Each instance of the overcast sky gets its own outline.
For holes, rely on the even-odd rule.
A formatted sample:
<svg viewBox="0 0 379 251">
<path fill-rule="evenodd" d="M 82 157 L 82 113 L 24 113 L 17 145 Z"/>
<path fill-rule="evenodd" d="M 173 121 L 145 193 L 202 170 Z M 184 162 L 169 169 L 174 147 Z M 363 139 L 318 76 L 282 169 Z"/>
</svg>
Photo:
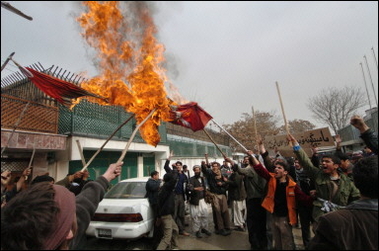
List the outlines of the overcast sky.
<svg viewBox="0 0 379 251">
<path fill-rule="evenodd" d="M 306 105 L 309 99 L 329 87 L 355 86 L 366 91 L 360 63 L 363 63 L 372 106 L 376 106 L 373 90 L 364 59 L 366 55 L 377 97 L 378 70 L 376 61 L 378 53 L 378 1 L 342 2 L 314 2 L 310 1 L 288 2 L 223 2 L 157 2 L 153 18 L 158 29 L 157 40 L 165 46 L 165 56 L 169 66 L 167 75 L 183 97 L 198 104 L 213 116 L 214 120 L 220 124 L 230 124 L 238 121 L 243 113 L 251 113 L 253 106 L 256 112 L 275 112 L 282 120 L 282 112 L 275 82 L 278 82 L 287 120 L 300 119 L 307 120 L 319 127 L 327 126 L 315 121 Z M 88 52 L 88 48 L 80 34 L 81 29 L 75 19 L 81 11 L 80 3 L 58 1 L 54 2 L 30 1 L 25 2 L 9 1 L 9 3 L 34 19 L 30 21 L 1 7 L 1 58 L 2 64 L 11 52 L 15 52 L 14 59 L 22 65 L 28 65 L 39 62 L 46 68 L 55 65 L 76 73 L 86 72 L 89 78 L 97 75 Z M 2 78 L 17 70 L 12 62 L 1 73 Z M 370 107 L 368 103 L 361 113 Z"/>
</svg>

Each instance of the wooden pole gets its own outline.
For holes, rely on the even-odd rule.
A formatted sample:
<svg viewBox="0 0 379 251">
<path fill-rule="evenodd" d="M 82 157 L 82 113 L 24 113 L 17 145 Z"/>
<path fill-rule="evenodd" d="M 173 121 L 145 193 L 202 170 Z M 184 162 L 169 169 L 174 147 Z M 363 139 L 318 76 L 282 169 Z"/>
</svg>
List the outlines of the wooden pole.
<svg viewBox="0 0 379 251">
<path fill-rule="evenodd" d="M 82 148 L 80 144 L 79 140 L 76 140 L 76 141 L 79 151 L 80 154 L 83 167 L 86 166 L 85 158 L 84 157 Z"/>
<path fill-rule="evenodd" d="M 23 74 L 27 77 L 30 78 L 34 76 L 31 72 L 24 67 L 22 66 L 18 63 L 12 58 L 11 57 L 12 62 L 18 67 L 22 74 Z"/>
<path fill-rule="evenodd" d="M 227 158 L 226 154 L 224 153 L 223 152 L 215 142 L 209 134 L 204 128 L 203 130 L 204 132 L 208 137 L 214 144 L 216 147 L 220 152 L 223 156 L 225 158 Z"/>
<path fill-rule="evenodd" d="M 1 71 L 5 68 L 8 63 L 12 58 L 15 53 L 16 52 L 12 52 L 5 61 L 1 67 Z"/>
<path fill-rule="evenodd" d="M 22 17 L 31 21 L 34 19 L 32 17 L 27 15 L 7 2 L 3 1 L 1 1 L 1 7 L 2 7 Z"/>
<path fill-rule="evenodd" d="M 130 139 L 129 140 L 120 157 L 117 162 L 117 163 L 122 162 L 127 152 L 127 151 L 135 136 L 140 127 L 153 115 L 156 110 L 157 109 L 153 109 L 144 120 L 140 123 L 138 125 L 134 131 L 133 132 Z"/>
<path fill-rule="evenodd" d="M 257 135 L 258 135 L 257 131 L 256 120 L 256 116 L 255 112 L 254 107 L 252 107 L 253 117 L 254 127 L 255 139 L 257 139 Z"/>
<path fill-rule="evenodd" d="M 214 120 L 212 119 L 213 122 L 218 126 L 226 133 L 237 143 L 245 150 L 243 151 L 247 151 L 247 149 L 228 132 L 220 125 Z"/>
<path fill-rule="evenodd" d="M 1 155 L 2 157 L 5 150 L 9 144 L 14 134 L 14 133 L 18 126 L 21 121 L 22 117 L 23 117 L 25 112 L 30 104 L 30 100 L 25 106 L 22 111 L 18 119 L 15 124 L 10 136 L 8 139 L 7 143 L 6 144 L 2 150 L 1 153 Z"/>
<path fill-rule="evenodd" d="M 29 167 L 31 167 L 35 154 L 35 146 L 33 146 L 33 150 L 31 158 L 29 162 L 28 168 Z"/>
<path fill-rule="evenodd" d="M 277 81 L 276 84 L 277 89 L 280 102 L 282 113 L 285 125 L 285 129 L 287 133 L 288 134 L 289 134 L 289 130 L 287 121 L 285 113 L 283 104 L 281 96 L 279 86 Z"/>
<path fill-rule="evenodd" d="M 256 116 L 255 111 L 253 105 L 252 107 L 253 117 L 254 127 L 255 141 L 257 141 L 258 136 L 256 122 Z M 258 150 L 258 146 L 256 146 L 257 148 Z"/>
<path fill-rule="evenodd" d="M 103 144 L 91 158 L 84 166 L 81 170 L 83 172 L 90 164 L 93 160 L 100 152 L 108 142 L 116 133 L 118 131 L 127 123 L 136 115 L 133 114 L 119 126 L 108 138 Z"/>
<path fill-rule="evenodd" d="M 30 160 L 29 163 L 28 168 L 31 168 L 33 160 L 34 160 L 35 152 L 36 148 L 35 150 L 35 145 L 34 143 L 32 155 Z M 28 180 L 28 176 L 25 176 L 25 181 Z"/>
</svg>

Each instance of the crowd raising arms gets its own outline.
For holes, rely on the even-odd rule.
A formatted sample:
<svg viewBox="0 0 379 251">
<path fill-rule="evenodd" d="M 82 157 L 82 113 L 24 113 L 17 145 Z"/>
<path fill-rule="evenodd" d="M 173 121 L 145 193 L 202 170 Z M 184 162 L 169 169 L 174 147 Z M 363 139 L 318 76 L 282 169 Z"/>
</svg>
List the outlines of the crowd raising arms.
<svg viewBox="0 0 379 251">
<path fill-rule="evenodd" d="M 286 162 L 279 159 L 269 165 L 269 157 L 261 139 L 257 141 L 261 155 L 265 161 L 263 165 L 252 151 L 247 151 L 248 165 L 242 167 L 226 156 L 225 161 L 231 164 L 233 171 L 243 175 L 243 181 L 246 189 L 247 227 L 252 248 L 271 249 L 266 236 L 269 231 L 266 227 L 258 229 L 256 216 L 258 207 L 271 214 L 272 220 L 271 229 L 273 236 L 273 248 L 278 249 L 294 249 L 292 230 L 297 221 L 295 207 L 299 203 L 307 207 L 313 207 L 313 215 L 315 222 L 313 229 L 315 236 L 310 242 L 306 249 L 378 249 L 377 234 L 377 226 L 378 146 L 377 134 L 364 123 L 363 119 L 358 116 L 353 116 L 350 123 L 359 130 L 365 143 L 376 155 L 364 158 L 356 164 L 353 170 L 353 181 L 338 171 L 339 159 L 334 155 L 322 155 L 321 160 L 321 168 L 314 165 L 293 136 L 288 134 L 287 139 L 291 143 L 299 164 L 307 171 L 317 191 L 310 196 L 304 193 L 289 174 L 289 168 Z M 37 183 L 22 191 L 5 205 L 2 209 L 1 225 L 2 231 L 2 249 L 75 249 L 79 247 L 80 239 L 84 236 L 90 220 L 103 196 L 109 186 L 109 182 L 120 175 L 122 163 L 116 163 L 110 165 L 105 173 L 94 181 L 87 183 L 77 197 L 62 186 L 45 182 Z M 205 183 L 211 186 L 213 195 L 212 209 L 216 211 L 216 233 L 223 235 L 230 235 L 230 220 L 225 213 L 227 208 L 224 196 L 231 182 L 219 172 L 220 166 L 217 162 L 207 166 L 204 161 L 201 166 L 194 167 L 195 175 L 191 181 L 195 191 L 202 191 L 197 200 L 205 199 Z M 10 179 L 10 172 L 4 170 L 2 174 L 2 195 Z M 206 225 L 197 224 L 196 230 L 198 239 L 204 233 L 210 235 Z M 207 178 L 198 184 L 200 169 Z M 181 230 L 172 218 L 170 224 L 177 226 L 175 236 Z M 169 174 L 164 179 L 177 185 Z M 167 188 L 173 198 L 173 185 Z M 30 170 L 25 170 L 21 178 L 30 174 Z M 167 240 L 177 245 L 176 238 Z M 350 229 L 346 236 L 342 229 Z M 260 218 L 266 218 L 266 214 L 260 214 Z M 165 216 L 160 211 L 157 216 Z"/>
</svg>

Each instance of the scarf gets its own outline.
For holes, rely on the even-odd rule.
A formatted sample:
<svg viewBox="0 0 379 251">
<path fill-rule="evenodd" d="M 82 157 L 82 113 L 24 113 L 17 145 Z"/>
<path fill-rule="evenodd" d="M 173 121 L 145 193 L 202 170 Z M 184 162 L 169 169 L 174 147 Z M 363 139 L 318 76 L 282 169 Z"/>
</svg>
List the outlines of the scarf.
<svg viewBox="0 0 379 251">
<path fill-rule="evenodd" d="M 56 227 L 49 236 L 46 240 L 44 247 L 45 250 L 54 250 L 61 245 L 68 235 L 72 227 L 74 221 L 74 217 L 76 213 L 76 204 L 75 195 L 66 188 L 66 187 L 58 185 L 53 185 L 55 192 L 54 199 L 60 209 L 59 213 L 57 215 L 56 223 Z"/>
</svg>

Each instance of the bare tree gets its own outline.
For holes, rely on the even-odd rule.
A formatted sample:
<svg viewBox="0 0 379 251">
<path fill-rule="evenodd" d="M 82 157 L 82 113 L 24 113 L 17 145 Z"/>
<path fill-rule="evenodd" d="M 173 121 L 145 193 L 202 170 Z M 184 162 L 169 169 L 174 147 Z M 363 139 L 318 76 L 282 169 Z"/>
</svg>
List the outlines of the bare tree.
<svg viewBox="0 0 379 251">
<path fill-rule="evenodd" d="M 277 124 L 279 119 L 274 112 L 269 113 L 256 111 L 255 114 L 256 117 L 254 122 L 254 118 L 253 114 L 243 113 L 240 120 L 231 124 L 222 126 L 245 147 L 248 149 L 254 149 L 256 141 L 256 137 L 255 132 L 263 137 L 267 135 L 274 135 L 278 134 L 279 130 Z M 242 147 L 234 141 L 230 141 L 230 145 L 233 151 L 243 151 Z"/>
<path fill-rule="evenodd" d="M 313 114 L 313 118 L 320 122 L 325 123 L 331 127 L 335 134 L 338 134 L 338 130 L 339 130 L 348 125 L 350 119 L 353 114 L 359 109 L 366 105 L 367 105 L 367 100 L 361 88 L 355 87 L 349 87 L 345 86 L 344 88 L 338 89 L 334 87 L 330 87 L 321 91 L 318 95 L 310 99 L 307 106 Z"/>
<path fill-rule="evenodd" d="M 307 120 L 295 119 L 293 120 L 288 121 L 289 130 L 291 134 L 299 133 L 308 131 L 313 130 L 316 126 Z M 280 134 L 286 134 L 286 130 L 285 126 L 281 126 L 280 129 Z"/>
</svg>

